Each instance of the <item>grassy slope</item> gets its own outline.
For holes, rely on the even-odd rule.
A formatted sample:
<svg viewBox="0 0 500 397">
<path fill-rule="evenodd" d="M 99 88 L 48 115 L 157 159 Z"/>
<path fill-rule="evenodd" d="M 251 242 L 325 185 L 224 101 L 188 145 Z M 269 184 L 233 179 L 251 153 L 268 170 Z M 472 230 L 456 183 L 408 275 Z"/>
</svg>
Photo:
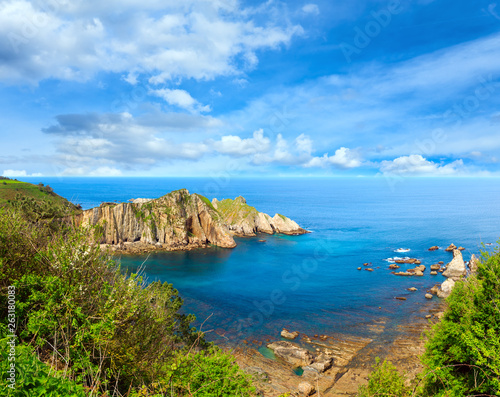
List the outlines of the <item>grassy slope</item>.
<svg viewBox="0 0 500 397">
<path fill-rule="evenodd" d="M 238 198 L 234 200 L 230 199 L 226 199 L 221 201 L 217 203 L 217 210 L 221 213 L 223 217 L 228 223 L 233 224 L 248 217 L 250 215 L 258 216 L 258 211 L 254 208 L 243 202 Z"/>
<path fill-rule="evenodd" d="M 42 187 L 25 182 L 14 180 L 6 179 L 4 180 L 0 180 L 0 207 L 7 205 L 15 200 L 16 196 L 18 193 L 25 197 L 29 197 L 39 201 L 46 201 L 52 204 L 73 210 L 77 210 L 77 207 L 66 199 L 52 192 L 48 192 Z"/>
</svg>

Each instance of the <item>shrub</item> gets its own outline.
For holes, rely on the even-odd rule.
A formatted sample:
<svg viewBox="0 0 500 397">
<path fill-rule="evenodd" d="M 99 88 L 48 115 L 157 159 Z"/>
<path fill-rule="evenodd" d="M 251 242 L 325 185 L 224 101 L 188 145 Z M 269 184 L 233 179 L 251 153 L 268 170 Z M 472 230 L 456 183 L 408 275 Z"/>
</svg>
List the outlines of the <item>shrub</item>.
<svg viewBox="0 0 500 397">
<path fill-rule="evenodd" d="M 479 266 L 477 274 L 470 277 L 465 281 L 457 282 L 450 296 L 447 300 L 448 307 L 441 322 L 435 325 L 431 333 L 423 359 L 426 370 L 425 392 L 429 395 L 442 396 L 486 395 L 500 395 L 500 254 L 498 249 L 491 255 L 483 253 L 483 259 Z"/>
<path fill-rule="evenodd" d="M 404 385 L 404 377 L 400 375 L 395 366 L 389 361 L 384 360 L 381 364 L 379 359 L 377 356 L 375 365 L 373 367 L 374 371 L 370 376 L 368 385 L 359 386 L 358 395 L 360 397 L 401 397 L 410 396 L 410 390 Z"/>
<path fill-rule="evenodd" d="M 24 345 L 20 345 L 16 346 L 15 367 L 16 374 L 15 379 L 16 383 L 14 388 L 9 386 L 13 384 L 8 380 L 9 374 L 8 372 L 10 363 L 8 354 L 7 339 L 0 339 L 0 388 L 3 392 L 3 396 L 9 397 L 20 396 L 31 396 L 29 397 L 49 396 L 86 397 L 85 389 L 80 385 L 72 381 L 65 379 L 62 374 L 57 372 L 39 360 L 31 347 Z"/>
<path fill-rule="evenodd" d="M 232 361 L 231 357 L 212 347 L 204 339 L 202 333 L 191 327 L 194 316 L 180 313 L 183 302 L 171 284 L 157 282 L 147 283 L 138 275 L 124 275 L 111 257 L 91 241 L 95 231 L 90 229 L 54 230 L 44 223 L 26 219 L 26 211 L 5 209 L 0 211 L 0 330 L 6 323 L 6 285 L 16 286 L 16 315 L 19 343 L 32 344 L 38 355 L 57 369 L 62 369 L 69 378 L 98 394 L 152 396 L 157 395 L 162 390 L 176 390 L 176 395 L 208 396 L 208 389 L 220 396 L 239 395 L 248 396 L 252 391 L 250 381 Z M 233 394 L 220 394 L 220 390 L 227 390 Z"/>
</svg>

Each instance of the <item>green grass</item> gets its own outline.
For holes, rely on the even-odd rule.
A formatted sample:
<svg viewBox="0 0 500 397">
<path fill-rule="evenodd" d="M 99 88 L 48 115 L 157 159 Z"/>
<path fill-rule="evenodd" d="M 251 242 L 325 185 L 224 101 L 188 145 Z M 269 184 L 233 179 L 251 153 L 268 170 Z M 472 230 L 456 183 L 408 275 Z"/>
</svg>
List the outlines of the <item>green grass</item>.
<svg viewBox="0 0 500 397">
<path fill-rule="evenodd" d="M 226 199 L 217 203 L 217 207 L 218 211 L 223 217 L 225 221 L 232 224 L 236 223 L 240 220 L 246 219 L 250 215 L 258 216 L 258 211 L 253 207 L 252 207 L 238 199 L 233 200 L 231 199 Z"/>
<path fill-rule="evenodd" d="M 76 207 L 64 198 L 52 192 L 45 191 L 46 187 L 43 187 L 29 183 L 13 180 L 0 180 L 0 206 L 4 206 L 15 200 L 18 193 L 25 197 L 29 197 L 39 201 L 47 201 L 53 204 L 60 205 L 64 205 L 76 209 Z"/>
<path fill-rule="evenodd" d="M 216 210 L 212 204 L 209 199 L 199 194 L 196 194 L 208 207 L 215 211 L 217 211 Z"/>
</svg>

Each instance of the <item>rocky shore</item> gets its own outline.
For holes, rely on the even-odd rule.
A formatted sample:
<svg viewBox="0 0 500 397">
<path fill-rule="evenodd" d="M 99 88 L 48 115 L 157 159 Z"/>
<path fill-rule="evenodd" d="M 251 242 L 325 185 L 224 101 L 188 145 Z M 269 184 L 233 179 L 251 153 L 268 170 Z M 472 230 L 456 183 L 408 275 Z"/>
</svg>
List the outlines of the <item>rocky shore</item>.
<svg viewBox="0 0 500 397">
<path fill-rule="evenodd" d="M 183 250 L 207 247 L 212 245 L 224 248 L 234 248 L 237 244 L 232 236 L 254 236 L 258 233 L 296 235 L 309 233 L 295 222 L 285 216 L 277 214 L 273 217 L 259 211 L 247 204 L 245 199 L 241 197 L 219 201 L 215 199 L 211 202 L 206 198 L 197 194 L 190 194 L 185 188 L 170 193 L 157 199 L 136 199 L 126 203 L 103 203 L 97 207 L 65 219 L 77 226 L 94 226 L 96 238 L 102 247 L 108 247 L 114 251 L 133 254 L 160 250 L 164 251 Z"/>
<path fill-rule="evenodd" d="M 293 342 L 285 339 L 267 343 L 266 347 L 274 352 L 275 358 L 264 357 L 254 346 L 237 347 L 232 353 L 239 366 L 247 372 L 255 376 L 260 394 L 265 397 L 276 397 L 288 392 L 292 396 L 323 396 L 327 397 L 356 396 L 359 386 L 367 383 L 376 357 L 389 360 L 407 375 L 408 382 L 421 371 L 420 356 L 424 351 L 425 338 L 421 338 L 422 333 L 441 317 L 444 303 L 430 303 L 421 309 L 421 314 L 418 320 L 387 329 L 388 325 L 383 317 L 367 327 L 371 330 L 371 337 L 362 337 L 351 335 L 309 335 L 285 330 L 294 337 Z"/>
</svg>

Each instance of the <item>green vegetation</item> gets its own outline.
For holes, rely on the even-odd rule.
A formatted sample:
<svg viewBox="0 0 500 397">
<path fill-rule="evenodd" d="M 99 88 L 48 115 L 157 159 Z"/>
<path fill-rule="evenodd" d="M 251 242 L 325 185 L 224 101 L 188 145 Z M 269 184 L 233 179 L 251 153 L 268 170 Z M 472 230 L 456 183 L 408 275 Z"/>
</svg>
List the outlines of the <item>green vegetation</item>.
<svg viewBox="0 0 500 397">
<path fill-rule="evenodd" d="M 225 199 L 217 203 L 217 210 L 228 223 L 232 224 L 236 223 L 240 220 L 245 219 L 250 215 L 254 216 L 258 216 L 258 211 L 253 207 L 249 206 L 242 197 L 239 197 L 234 200 L 230 199 Z"/>
<path fill-rule="evenodd" d="M 469 276 L 466 280 L 457 282 L 447 302 L 447 308 L 441 321 L 432 327 L 422 360 L 425 370 L 414 380 L 418 385 L 411 390 L 405 389 L 402 379 L 391 365 L 384 362 L 381 366 L 378 362 L 367 387 L 360 388 L 359 396 L 403 396 L 407 395 L 427 397 L 500 396 L 500 251 L 498 247 L 493 254 L 483 253 L 483 259 L 479 265 L 477 274 Z"/>
<path fill-rule="evenodd" d="M 85 389 L 79 384 L 75 382 L 67 380 L 61 372 L 53 369 L 49 366 L 40 361 L 38 357 L 29 346 L 25 345 L 18 346 L 16 350 L 15 360 L 17 372 L 16 377 L 16 389 L 10 389 L 11 382 L 8 381 L 8 372 L 9 368 L 7 339 L 1 339 L 0 343 L 0 389 L 8 396 L 21 395 L 15 391 L 23 390 L 23 395 L 30 396 L 53 396 L 86 397 Z"/>
<path fill-rule="evenodd" d="M 191 327 L 194 316 L 181 314 L 182 300 L 171 284 L 156 282 L 147 285 L 139 275 L 124 275 L 110 257 L 91 241 L 94 230 L 52 228 L 45 222 L 34 222 L 26 212 L 16 207 L 0 208 L 0 339 L 7 334 L 7 286 L 14 286 L 16 291 L 16 307 L 19 385 L 27 388 L 29 396 L 53 395 L 76 396 L 95 396 L 162 396 L 166 395 L 206 397 L 211 396 L 253 396 L 254 392 L 250 377 L 246 375 L 233 363 L 233 359 L 205 341 L 203 333 Z M 4 368 L 7 363 L 5 355 L 1 355 L 0 367 Z M 17 388 L 11 395 L 21 395 L 21 389 Z M 7 381 L 2 371 L 1 385 Z"/>
<path fill-rule="evenodd" d="M 358 397 L 405 397 L 411 395 L 409 388 L 405 386 L 404 377 L 399 373 L 394 365 L 389 361 L 385 361 L 380 364 L 380 360 L 377 356 L 375 365 L 373 366 L 374 372 L 371 374 L 368 385 L 359 387 Z"/>
<path fill-rule="evenodd" d="M 201 194 L 196 194 L 208 207 L 217 212 L 217 211 L 214 207 L 209 199 L 204 196 L 200 195 Z"/>
<path fill-rule="evenodd" d="M 0 208 L 8 206 L 15 206 L 26 214 L 27 218 L 36 222 L 43 220 L 63 217 L 79 211 L 79 208 L 64 198 L 54 193 L 50 186 L 45 186 L 41 183 L 37 185 L 32 184 L 15 180 L 3 179 L 0 185 Z"/>
<path fill-rule="evenodd" d="M 500 395 L 500 253 L 498 247 L 493 255 L 483 253 L 483 259 L 479 266 L 477 274 L 470 277 L 464 282 L 458 282 L 447 301 L 448 307 L 441 322 L 436 325 L 431 334 L 423 359 L 428 375 L 426 379 L 425 390 L 426 394 L 435 396 Z"/>
</svg>

